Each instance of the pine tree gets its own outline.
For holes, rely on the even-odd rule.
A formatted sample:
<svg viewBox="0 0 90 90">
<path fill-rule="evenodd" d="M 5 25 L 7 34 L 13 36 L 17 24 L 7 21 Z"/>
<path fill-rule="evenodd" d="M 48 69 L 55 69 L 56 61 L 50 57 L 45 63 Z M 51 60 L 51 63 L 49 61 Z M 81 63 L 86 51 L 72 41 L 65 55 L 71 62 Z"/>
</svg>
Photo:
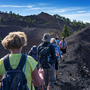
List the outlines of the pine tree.
<svg viewBox="0 0 90 90">
<path fill-rule="evenodd" d="M 68 32 L 67 28 L 65 24 L 62 32 L 61 35 L 62 38 L 64 35 L 65 38 L 69 36 L 69 30 Z"/>
</svg>

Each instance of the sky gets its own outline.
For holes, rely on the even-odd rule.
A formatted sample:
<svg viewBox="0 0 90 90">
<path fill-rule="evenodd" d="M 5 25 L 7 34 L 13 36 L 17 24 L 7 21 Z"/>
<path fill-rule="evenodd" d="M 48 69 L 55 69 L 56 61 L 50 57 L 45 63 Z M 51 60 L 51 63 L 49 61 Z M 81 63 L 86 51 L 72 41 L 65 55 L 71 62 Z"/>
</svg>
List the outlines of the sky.
<svg viewBox="0 0 90 90">
<path fill-rule="evenodd" d="M 24 16 L 33 15 L 37 15 L 41 13 L 42 12 L 48 13 L 48 14 L 52 15 L 57 14 L 66 18 L 68 18 L 72 21 L 74 20 L 79 21 L 83 21 L 85 24 L 86 22 L 90 23 L 90 0 L 0 0 L 0 11 L 3 12 L 7 12 L 9 13 L 11 11 L 14 13 Z"/>
</svg>

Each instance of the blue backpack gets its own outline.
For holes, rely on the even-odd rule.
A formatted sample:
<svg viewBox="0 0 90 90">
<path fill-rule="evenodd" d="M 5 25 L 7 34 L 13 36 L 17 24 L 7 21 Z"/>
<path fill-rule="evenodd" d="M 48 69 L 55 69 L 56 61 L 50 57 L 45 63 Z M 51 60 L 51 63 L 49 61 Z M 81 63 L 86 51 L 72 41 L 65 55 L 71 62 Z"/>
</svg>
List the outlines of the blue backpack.
<svg viewBox="0 0 90 90">
<path fill-rule="evenodd" d="M 28 53 L 28 55 L 32 56 L 37 62 L 38 60 L 38 58 L 37 47 L 35 44 Z"/>
</svg>

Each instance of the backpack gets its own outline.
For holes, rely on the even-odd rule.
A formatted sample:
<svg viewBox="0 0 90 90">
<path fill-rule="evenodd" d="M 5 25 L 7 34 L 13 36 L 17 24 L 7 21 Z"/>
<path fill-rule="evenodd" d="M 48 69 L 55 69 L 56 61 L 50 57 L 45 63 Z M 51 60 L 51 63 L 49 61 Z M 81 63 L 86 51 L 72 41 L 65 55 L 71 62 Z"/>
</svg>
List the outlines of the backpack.
<svg viewBox="0 0 90 90">
<path fill-rule="evenodd" d="M 34 45 L 28 53 L 28 55 L 32 56 L 36 61 L 38 61 L 38 57 L 37 50 L 37 46 Z"/>
<path fill-rule="evenodd" d="M 41 68 L 46 69 L 52 68 L 51 67 L 54 61 L 52 60 L 54 59 L 51 59 L 50 49 L 49 48 L 51 44 L 50 43 L 45 47 L 42 46 L 44 45 L 40 45 L 39 50 L 38 48 L 38 53 L 40 62 Z"/>
<path fill-rule="evenodd" d="M 62 40 L 60 43 L 61 44 L 61 48 L 65 49 L 66 47 L 67 42 L 65 40 L 63 44 Z"/>
<path fill-rule="evenodd" d="M 60 60 L 59 49 L 60 48 L 56 45 L 54 45 L 55 49 L 55 53 L 58 53 L 59 56 L 57 56 L 58 58 L 56 59 Z"/>
<path fill-rule="evenodd" d="M 26 84 L 27 84 L 27 82 L 24 72 L 22 71 L 24 64 L 26 67 L 26 58 L 25 54 L 22 54 L 19 64 L 16 69 L 12 69 L 10 65 L 9 59 L 9 55 L 6 55 L 4 58 L 4 66 L 6 71 L 2 78 L 1 83 L 1 89 L 0 90 L 29 90 Z M 25 72 L 25 67 L 24 70 Z"/>
</svg>

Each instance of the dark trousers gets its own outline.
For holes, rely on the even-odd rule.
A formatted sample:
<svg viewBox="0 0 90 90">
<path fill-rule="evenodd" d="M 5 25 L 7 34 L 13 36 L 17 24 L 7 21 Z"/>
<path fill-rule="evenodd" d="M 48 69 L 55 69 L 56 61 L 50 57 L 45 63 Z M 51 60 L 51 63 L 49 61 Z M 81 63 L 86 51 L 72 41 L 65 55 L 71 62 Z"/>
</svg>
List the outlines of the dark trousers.
<svg viewBox="0 0 90 90">
<path fill-rule="evenodd" d="M 55 66 L 55 70 L 58 70 L 58 60 L 56 58 Z"/>
</svg>

